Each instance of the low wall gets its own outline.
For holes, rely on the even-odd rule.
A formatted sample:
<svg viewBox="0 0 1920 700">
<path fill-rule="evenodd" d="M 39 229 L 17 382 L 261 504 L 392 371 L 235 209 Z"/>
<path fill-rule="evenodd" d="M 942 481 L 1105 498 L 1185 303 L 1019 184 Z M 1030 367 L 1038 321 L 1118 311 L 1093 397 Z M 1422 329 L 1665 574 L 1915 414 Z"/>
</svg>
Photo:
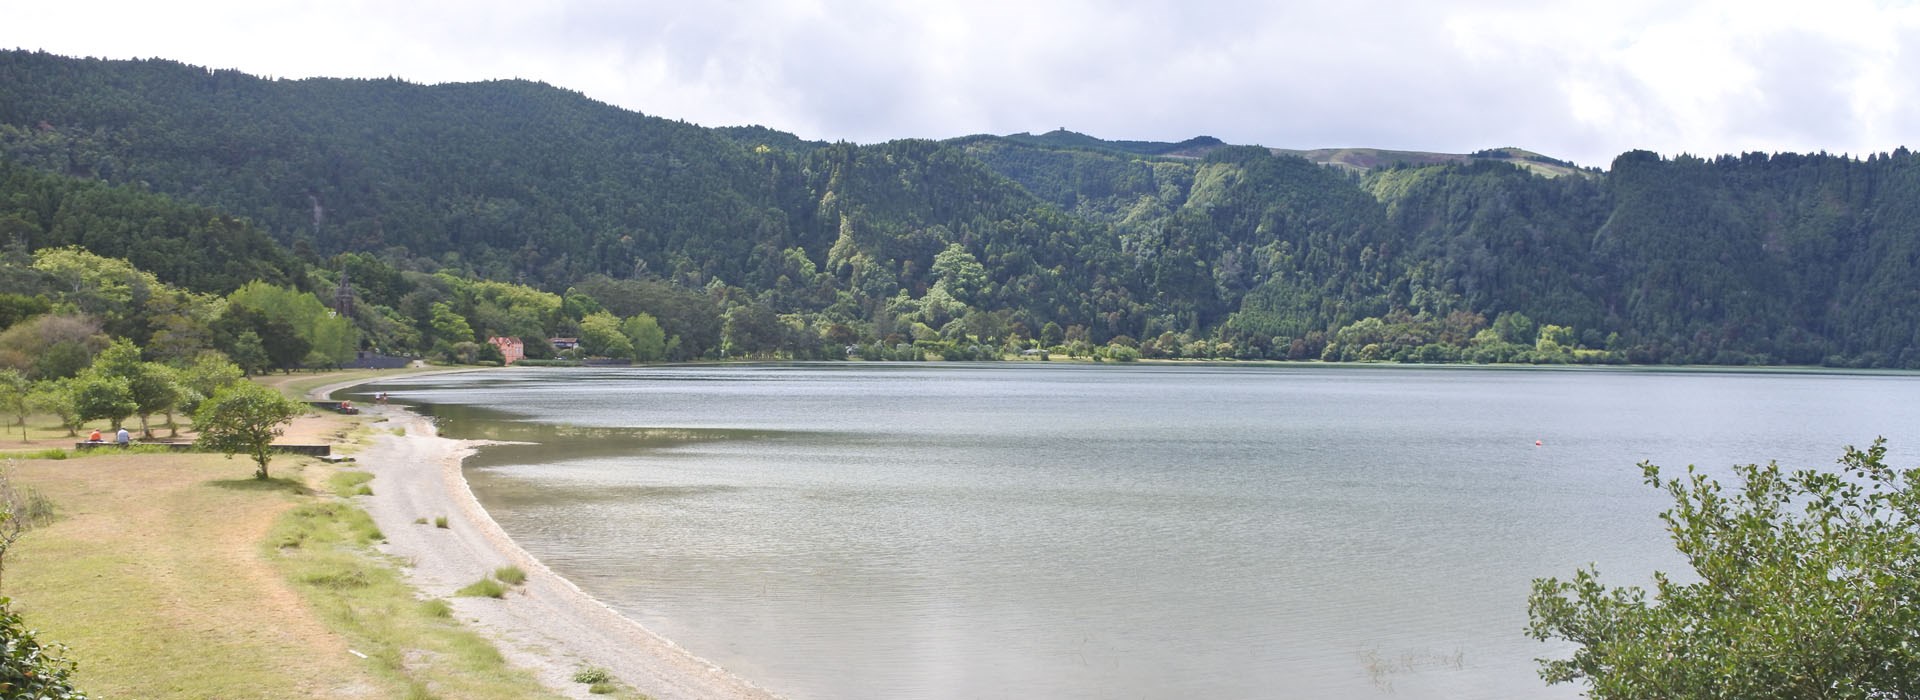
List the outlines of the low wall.
<svg viewBox="0 0 1920 700">
<path fill-rule="evenodd" d="M 279 453 L 325 457 L 331 455 L 331 445 L 275 444 L 270 446 L 273 451 Z M 132 443 L 133 446 L 150 447 L 162 447 L 170 450 L 183 452 L 198 451 L 196 443 Z M 83 442 L 75 443 L 75 449 L 81 451 L 105 448 L 121 448 L 119 444 L 112 442 Z"/>
</svg>

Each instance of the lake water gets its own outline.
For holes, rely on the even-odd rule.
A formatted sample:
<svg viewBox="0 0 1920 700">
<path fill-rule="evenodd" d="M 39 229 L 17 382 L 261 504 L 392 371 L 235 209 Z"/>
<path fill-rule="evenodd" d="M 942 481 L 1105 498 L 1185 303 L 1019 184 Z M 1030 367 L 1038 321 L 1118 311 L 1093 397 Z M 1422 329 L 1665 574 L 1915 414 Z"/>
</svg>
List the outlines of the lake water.
<svg viewBox="0 0 1920 700">
<path fill-rule="evenodd" d="M 401 380 L 358 388 L 427 406 L 448 436 L 540 442 L 486 449 L 467 465 L 478 498 L 524 548 L 620 612 L 754 682 L 796 699 L 1099 698 L 1564 698 L 1577 689 L 1542 685 L 1532 659 L 1564 651 L 1524 635 L 1529 581 L 1595 562 L 1611 583 L 1645 583 L 1653 570 L 1683 570 L 1656 516 L 1668 503 L 1641 482 L 1638 461 L 1710 469 L 1775 459 L 1790 466 L 1831 466 L 1844 447 L 1888 436 L 1896 465 L 1911 466 L 1920 425 L 1920 378 L 1780 373 L 1373 367 L 1027 365 L 832 364 L 508 370 Z"/>
</svg>

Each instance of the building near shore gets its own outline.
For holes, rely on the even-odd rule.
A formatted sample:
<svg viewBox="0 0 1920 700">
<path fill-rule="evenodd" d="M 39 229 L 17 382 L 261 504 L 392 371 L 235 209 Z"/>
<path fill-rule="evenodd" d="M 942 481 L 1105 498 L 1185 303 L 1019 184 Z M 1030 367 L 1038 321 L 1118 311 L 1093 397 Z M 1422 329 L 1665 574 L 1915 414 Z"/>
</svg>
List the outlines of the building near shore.
<svg viewBox="0 0 1920 700">
<path fill-rule="evenodd" d="M 523 340 L 513 337 L 495 336 L 489 338 L 488 342 L 496 347 L 502 355 L 504 365 L 511 365 L 525 357 Z"/>
</svg>

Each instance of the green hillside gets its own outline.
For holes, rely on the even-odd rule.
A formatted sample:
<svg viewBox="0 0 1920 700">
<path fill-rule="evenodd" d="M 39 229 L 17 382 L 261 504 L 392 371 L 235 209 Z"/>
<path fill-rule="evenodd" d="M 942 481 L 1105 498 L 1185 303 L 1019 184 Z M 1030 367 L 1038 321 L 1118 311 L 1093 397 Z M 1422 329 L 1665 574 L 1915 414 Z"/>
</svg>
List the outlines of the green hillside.
<svg viewBox="0 0 1920 700">
<path fill-rule="evenodd" d="M 1820 363 L 1920 368 L 1919 162 L 1906 150 L 1866 158 L 1788 154 L 1669 159 L 1629 152 L 1604 173 L 1512 147 L 1456 155 L 1355 148 L 1285 152 L 1200 138 L 1179 142 L 1109 141 L 1067 131 L 863 145 L 815 142 L 761 127 L 706 128 L 618 109 L 565 90 L 519 80 L 427 86 L 392 80 L 270 80 L 165 61 L 108 61 L 0 51 L 0 157 L 22 169 L 105 183 L 219 213 L 271 237 L 327 275 L 345 267 L 509 281 L 561 294 L 576 287 L 623 309 L 653 313 L 686 332 L 689 354 L 834 355 L 842 345 L 927 348 L 949 356 L 1027 347 L 1121 348 L 1141 356 L 1611 362 Z M 225 263 L 228 277 L 190 283 L 184 270 L 154 268 L 174 284 L 223 286 L 278 254 L 254 247 L 197 244 Z M 134 248 L 127 223 L 67 224 L 59 239 L 116 255 Z M 57 244 L 43 218 L 0 212 L 0 235 L 26 249 Z M 405 291 L 369 293 L 371 303 L 400 310 Z M 5 202 L 31 199 L 9 185 Z"/>
</svg>

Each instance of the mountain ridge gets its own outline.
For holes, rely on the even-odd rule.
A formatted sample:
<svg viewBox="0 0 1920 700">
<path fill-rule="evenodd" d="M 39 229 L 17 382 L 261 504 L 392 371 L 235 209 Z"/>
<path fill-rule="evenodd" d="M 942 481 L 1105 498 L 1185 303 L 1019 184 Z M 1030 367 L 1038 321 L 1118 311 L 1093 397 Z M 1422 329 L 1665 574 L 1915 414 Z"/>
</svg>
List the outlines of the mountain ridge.
<svg viewBox="0 0 1920 700">
<path fill-rule="evenodd" d="M 0 51 L 0 157 L 37 169 L 143 188 L 244 217 L 314 264 L 337 267 L 341 255 L 370 256 L 397 270 L 441 270 L 561 291 L 591 279 L 652 280 L 707 295 L 722 314 L 738 309 L 787 318 L 809 333 L 840 325 L 858 338 L 955 343 L 1039 339 L 1048 326 L 1088 342 L 1201 348 L 1211 357 L 1406 356 L 1432 339 L 1422 325 L 1461 313 L 1459 328 L 1487 330 L 1509 315 L 1573 329 L 1567 344 L 1646 362 L 1837 362 L 1918 367 L 1915 240 L 1920 239 L 1920 168 L 1906 149 L 1861 159 L 1825 155 L 1753 154 L 1704 159 L 1629 152 L 1599 171 L 1511 147 L 1457 155 L 1369 149 L 1278 150 L 1199 137 L 1180 142 L 1108 141 L 1068 131 L 863 144 L 813 142 L 765 127 L 707 128 L 610 106 L 575 92 L 524 80 L 423 86 L 395 80 L 271 80 L 166 61 L 84 60 Z M 1370 318 L 1398 331 L 1346 331 Z"/>
</svg>

